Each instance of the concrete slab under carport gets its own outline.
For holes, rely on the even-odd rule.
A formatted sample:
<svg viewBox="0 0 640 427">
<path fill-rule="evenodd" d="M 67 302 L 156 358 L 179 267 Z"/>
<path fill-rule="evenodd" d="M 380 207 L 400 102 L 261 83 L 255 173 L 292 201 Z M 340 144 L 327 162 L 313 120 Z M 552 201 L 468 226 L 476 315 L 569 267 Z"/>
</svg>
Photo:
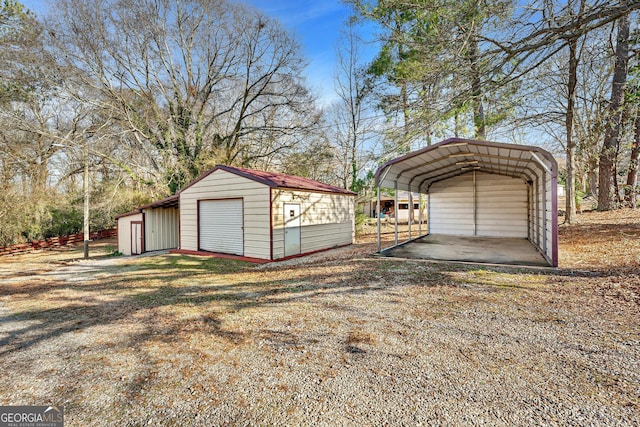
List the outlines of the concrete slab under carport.
<svg viewBox="0 0 640 427">
<path fill-rule="evenodd" d="M 549 267 L 549 263 L 536 248 L 525 238 L 498 238 L 457 236 L 430 234 L 392 248 L 382 251 L 381 255 L 392 257 L 446 261 L 466 262 L 543 267 Z"/>
</svg>

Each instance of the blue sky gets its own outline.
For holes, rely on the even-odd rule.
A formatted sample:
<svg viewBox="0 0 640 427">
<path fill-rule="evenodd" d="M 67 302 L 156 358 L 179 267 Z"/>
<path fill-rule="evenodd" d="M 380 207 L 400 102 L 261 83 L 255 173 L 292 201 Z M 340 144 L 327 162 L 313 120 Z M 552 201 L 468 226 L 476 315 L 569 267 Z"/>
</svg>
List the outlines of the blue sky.
<svg viewBox="0 0 640 427">
<path fill-rule="evenodd" d="M 350 14 L 349 6 L 345 5 L 341 0 L 244 0 L 244 2 L 253 6 L 276 18 L 290 31 L 296 35 L 302 46 L 304 54 L 309 61 L 307 73 L 309 82 L 317 93 L 322 103 L 327 103 L 334 98 L 333 79 L 335 72 L 335 46 L 338 41 L 340 31 Z"/>
<path fill-rule="evenodd" d="M 309 62 L 307 73 L 308 82 L 318 97 L 321 104 L 326 105 L 335 99 L 333 80 L 335 73 L 335 46 L 339 39 L 340 31 L 350 14 L 350 7 L 341 0 L 232 0 L 237 2 L 251 5 L 271 16 L 276 18 L 290 31 L 295 34 L 302 47 L 305 56 Z M 55 0 L 20 0 L 24 5 L 38 15 L 46 14 L 48 4 L 55 4 Z M 364 52 L 372 56 L 375 52 L 370 48 Z"/>
</svg>

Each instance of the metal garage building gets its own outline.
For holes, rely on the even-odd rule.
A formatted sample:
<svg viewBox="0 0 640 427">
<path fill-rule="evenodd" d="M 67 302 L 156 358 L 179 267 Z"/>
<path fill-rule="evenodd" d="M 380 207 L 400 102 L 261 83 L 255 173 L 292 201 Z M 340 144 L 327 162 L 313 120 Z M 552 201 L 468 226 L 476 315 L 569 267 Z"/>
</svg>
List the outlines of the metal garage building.
<svg viewBox="0 0 640 427">
<path fill-rule="evenodd" d="M 179 192 L 180 204 L 180 252 L 202 251 L 234 255 L 261 260 L 274 260 L 344 245 L 352 244 L 354 236 L 354 192 L 304 178 L 277 173 L 225 166 L 217 166 Z"/>
<path fill-rule="evenodd" d="M 398 252 L 404 256 L 419 252 L 428 257 L 430 249 L 434 254 L 437 248 L 434 244 L 446 242 L 445 235 L 457 238 L 448 240 L 450 254 L 444 259 L 487 262 L 478 252 L 499 251 L 501 244 L 507 253 L 496 262 L 513 263 L 529 263 L 509 258 L 509 252 L 515 252 L 509 245 L 524 241 L 538 251 L 544 264 L 558 266 L 557 199 L 557 163 L 551 154 L 539 147 L 460 139 L 454 138 L 392 160 L 380 167 L 376 174 L 377 188 L 393 188 L 397 192 L 403 190 L 427 196 L 426 235 L 419 229 L 417 239 L 412 239 L 410 231 L 408 240 Z M 396 226 L 394 246 L 383 251 L 380 242 L 380 220 L 378 220 L 378 252 L 391 255 L 400 245 Z M 464 245 L 478 245 L 479 239 L 484 239 L 474 257 L 474 250 Z M 422 245 L 420 250 L 407 246 L 413 243 L 429 243 L 433 245 Z M 418 218 L 420 224 L 426 219 Z"/>
<path fill-rule="evenodd" d="M 197 254 L 208 253 L 221 254 L 256 261 L 266 261 L 301 255 L 352 243 L 354 238 L 354 192 L 308 179 L 277 173 L 225 166 L 217 166 L 188 185 L 176 195 L 164 200 L 140 207 L 138 211 L 118 216 L 119 250 L 126 255 L 160 249 L 177 248 L 176 252 Z M 151 229 L 164 232 L 150 233 Z"/>
</svg>

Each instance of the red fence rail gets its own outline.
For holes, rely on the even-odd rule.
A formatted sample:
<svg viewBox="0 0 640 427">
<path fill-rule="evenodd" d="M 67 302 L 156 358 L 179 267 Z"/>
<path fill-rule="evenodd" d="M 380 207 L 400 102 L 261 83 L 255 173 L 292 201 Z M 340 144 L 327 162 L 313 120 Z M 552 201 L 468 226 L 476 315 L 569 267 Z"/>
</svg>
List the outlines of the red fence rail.
<svg viewBox="0 0 640 427">
<path fill-rule="evenodd" d="M 37 250 L 54 248 L 76 243 L 80 243 L 84 241 L 84 234 L 81 233 L 71 235 L 56 237 L 35 241 L 25 243 L 15 244 L 3 247 L 0 247 L 0 256 L 5 255 L 12 255 L 30 252 Z M 108 238 L 117 237 L 117 229 L 111 229 L 90 233 L 90 240 L 96 240 Z"/>
</svg>

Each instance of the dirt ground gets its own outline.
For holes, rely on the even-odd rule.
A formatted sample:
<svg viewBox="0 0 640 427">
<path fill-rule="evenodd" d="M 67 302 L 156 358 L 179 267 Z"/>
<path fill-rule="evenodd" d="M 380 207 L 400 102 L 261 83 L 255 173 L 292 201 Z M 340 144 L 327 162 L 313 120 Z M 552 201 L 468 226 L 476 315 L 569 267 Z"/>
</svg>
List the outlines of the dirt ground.
<svg viewBox="0 0 640 427">
<path fill-rule="evenodd" d="M 521 425 L 640 425 L 640 211 L 623 210 L 607 213 L 585 212 L 576 226 L 560 225 L 560 269 L 532 270 L 370 257 L 375 250 L 374 236 L 364 236 L 356 245 L 289 261 L 258 266 L 226 260 L 176 255 L 128 258 L 103 256 L 113 251 L 114 242 L 95 242 L 90 261 L 79 260 L 82 247 L 0 258 L 0 405 L 64 405 L 66 426 L 217 425 Z"/>
</svg>

